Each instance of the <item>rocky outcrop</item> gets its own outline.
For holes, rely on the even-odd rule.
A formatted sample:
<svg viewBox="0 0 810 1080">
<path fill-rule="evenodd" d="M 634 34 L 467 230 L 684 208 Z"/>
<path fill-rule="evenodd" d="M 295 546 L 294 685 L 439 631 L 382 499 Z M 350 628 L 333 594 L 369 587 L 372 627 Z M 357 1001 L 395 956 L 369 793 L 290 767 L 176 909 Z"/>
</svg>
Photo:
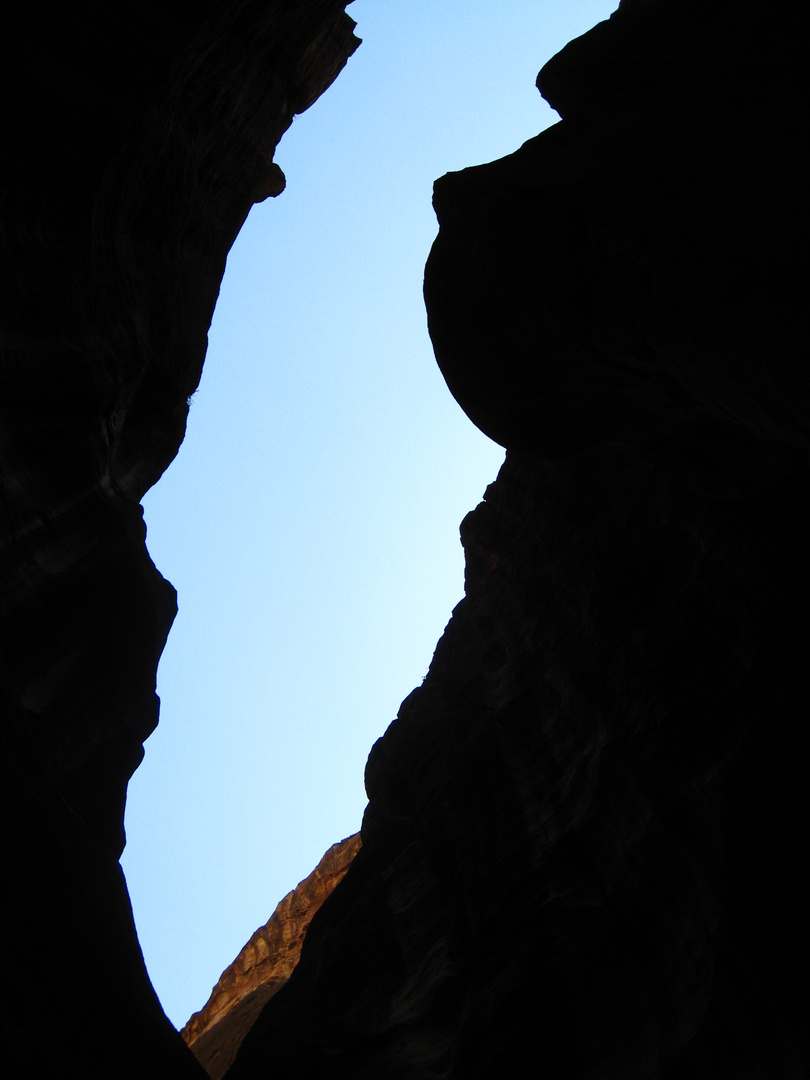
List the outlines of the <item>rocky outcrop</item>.
<svg viewBox="0 0 810 1080">
<path fill-rule="evenodd" d="M 810 402 L 796 246 L 806 204 L 796 139 L 801 33 L 793 7 L 683 0 L 624 0 L 615 16 L 553 58 L 538 80 L 563 120 L 504 160 L 444 177 L 434 191 L 440 231 L 426 271 L 425 293 L 435 353 L 452 392 L 475 422 L 508 448 L 506 465 L 461 528 L 467 563 L 466 592 L 437 648 L 430 670 L 369 757 L 362 851 L 308 935 L 295 973 L 255 1021 L 227 1080 L 286 1074 L 352 1080 L 472 1080 L 533 1072 L 568 1080 L 799 1080 L 810 1074 L 806 860 L 810 799 L 805 781 L 810 530 L 808 464 Z"/>
<path fill-rule="evenodd" d="M 314 871 L 280 902 L 269 921 L 255 932 L 232 964 L 223 972 L 205 1006 L 188 1020 L 181 1034 L 212 1080 L 219 1080 L 233 1061 L 240 1045 L 264 1005 L 288 980 L 299 959 L 303 941 L 312 918 L 344 877 L 361 846 L 358 833 L 330 847 Z"/>
<path fill-rule="evenodd" d="M 124 843 L 123 814 L 128 779 L 142 758 L 142 743 L 157 723 L 156 665 L 175 612 L 175 594 L 148 558 L 139 499 L 170 463 L 183 437 L 189 397 L 197 386 L 226 255 L 252 204 L 279 191 L 284 181 L 272 155 L 283 130 L 329 85 L 357 44 L 343 0 L 240 0 L 168 5 L 148 1 L 137 6 L 17 5 L 3 35 L 2 294 L 0 301 L 0 563 L 0 652 L 2 852 L 5 910 L 1 953 L 8 973 L 0 1013 L 3 1074 L 13 1076 L 200 1077 L 202 1071 L 163 1014 L 145 972 L 118 858 Z"/>
</svg>

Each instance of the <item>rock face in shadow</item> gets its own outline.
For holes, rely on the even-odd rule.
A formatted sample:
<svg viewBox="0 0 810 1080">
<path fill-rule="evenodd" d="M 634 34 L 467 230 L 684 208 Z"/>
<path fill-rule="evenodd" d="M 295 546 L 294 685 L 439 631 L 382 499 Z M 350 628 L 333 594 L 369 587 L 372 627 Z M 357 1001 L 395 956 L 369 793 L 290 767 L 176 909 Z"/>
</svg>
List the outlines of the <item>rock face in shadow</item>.
<svg viewBox="0 0 810 1080">
<path fill-rule="evenodd" d="M 474 421 L 509 450 L 503 470 L 462 526 L 467 590 L 438 645 L 430 671 L 369 757 L 363 847 L 340 886 L 312 921 L 298 968 L 254 1023 L 227 1080 L 279 1075 L 354 1080 L 469 1080 L 534 1073 L 562 1080 L 799 1080 L 810 1075 L 807 912 L 808 756 L 808 376 L 799 245 L 806 204 L 797 143 L 801 34 L 791 6 L 625 0 L 615 16 L 566 48 L 542 70 L 538 83 L 563 120 L 506 159 L 444 177 L 434 195 L 441 229 L 426 270 L 425 294 L 436 355 L 451 390 Z"/>
<path fill-rule="evenodd" d="M 163 1014 L 145 972 L 118 858 L 124 845 L 123 815 L 127 781 L 142 758 L 142 743 L 157 723 L 155 668 L 175 612 L 175 594 L 149 559 L 139 500 L 172 460 L 184 435 L 188 398 L 197 386 L 226 255 L 252 204 L 283 189 L 283 177 L 272 156 L 283 130 L 330 84 L 358 43 L 340 0 L 202 2 L 167 6 L 149 1 L 124 8 L 85 2 L 64 6 L 16 5 L 3 37 L 2 294 L 0 301 L 0 561 L 0 692 L 2 704 L 2 856 L 5 908 L 1 951 L 8 975 L 0 1009 L 3 1073 L 10 1076 L 200 1077 L 203 1072 Z"/>
<path fill-rule="evenodd" d="M 331 846 L 313 872 L 280 902 L 269 921 L 255 932 L 232 964 L 223 972 L 205 1006 L 191 1017 L 182 1030 L 181 1035 L 212 1080 L 220 1080 L 235 1058 L 238 1049 L 264 1005 L 288 980 L 298 962 L 306 932 L 314 915 L 343 878 L 361 846 L 359 833 Z"/>
<path fill-rule="evenodd" d="M 454 612 L 426 678 L 369 756 L 362 847 L 340 884 L 312 919 L 298 966 L 253 1025 L 227 1075 L 232 1080 L 291 1074 L 302 1080 L 472 1080 L 536 1072 L 561 1080 L 794 1080 L 808 1076 L 808 830 L 808 383 L 800 246 L 806 202 L 802 169 L 803 33 L 795 6 L 684 0 L 624 0 L 615 17 L 572 44 L 542 70 L 538 84 L 564 119 L 506 159 L 442 179 L 434 196 L 441 227 L 424 283 L 431 333 L 446 382 L 473 420 L 509 450 L 501 474 L 461 527 L 467 560 L 466 595 Z M 157 718 L 154 670 L 174 612 L 174 593 L 148 560 L 138 500 L 169 464 L 181 440 L 226 254 L 252 203 L 282 188 L 272 151 L 285 127 L 328 85 L 356 44 L 341 2 L 240 2 L 173 6 L 21 8 L 22 36 L 5 38 L 3 207 L 2 386 L 2 758 L 4 918 L 3 1071 L 13 1076 L 203 1077 L 204 1072 L 162 1013 L 143 966 L 119 865 L 126 785 Z"/>
</svg>

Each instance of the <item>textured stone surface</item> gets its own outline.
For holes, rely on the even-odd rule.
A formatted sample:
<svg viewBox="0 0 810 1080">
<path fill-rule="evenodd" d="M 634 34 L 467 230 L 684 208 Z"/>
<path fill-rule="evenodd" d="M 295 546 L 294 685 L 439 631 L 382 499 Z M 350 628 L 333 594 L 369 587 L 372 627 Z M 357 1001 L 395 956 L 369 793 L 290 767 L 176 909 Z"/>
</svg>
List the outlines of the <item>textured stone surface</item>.
<svg viewBox="0 0 810 1080">
<path fill-rule="evenodd" d="M 358 833 L 332 846 L 312 873 L 281 901 L 267 923 L 253 934 L 234 962 L 223 972 L 205 1006 L 191 1017 L 180 1033 L 213 1080 L 220 1080 L 232 1062 L 240 1045 L 264 1005 L 288 980 L 299 959 L 305 935 L 313 917 L 343 878 L 361 846 Z"/>
<path fill-rule="evenodd" d="M 431 335 L 448 385 L 472 419 L 509 449 L 502 473 L 461 527 L 467 562 L 466 592 L 437 648 L 429 673 L 369 756 L 362 850 L 307 937 L 299 965 L 247 1036 L 227 1080 L 294 1073 L 303 1078 L 419 1080 L 523 1075 L 527 1069 L 558 1080 L 799 1080 L 810 1075 L 808 968 L 808 734 L 808 378 L 802 277 L 796 277 L 806 204 L 796 133 L 802 63 L 798 17 L 789 5 L 624 1 L 617 15 L 555 57 L 538 78 L 563 121 L 506 159 L 445 177 L 435 187 L 440 233 L 427 266 L 425 289 Z"/>
<path fill-rule="evenodd" d="M 280 190 L 284 182 L 271 157 L 284 129 L 328 86 L 358 43 L 340 0 L 261 0 L 113 6 L 87 1 L 66 6 L 12 5 L 3 36 L 0 346 L 0 663 L 2 848 L 5 912 L 0 950 L 8 973 L 0 1009 L 4 1076 L 200 1076 L 202 1071 L 163 1014 L 146 975 L 118 860 L 124 841 L 123 818 L 127 783 L 158 716 L 154 671 L 175 611 L 174 591 L 150 562 L 139 499 L 170 463 L 184 435 L 188 398 L 197 386 L 226 254 L 253 203 Z"/>
</svg>

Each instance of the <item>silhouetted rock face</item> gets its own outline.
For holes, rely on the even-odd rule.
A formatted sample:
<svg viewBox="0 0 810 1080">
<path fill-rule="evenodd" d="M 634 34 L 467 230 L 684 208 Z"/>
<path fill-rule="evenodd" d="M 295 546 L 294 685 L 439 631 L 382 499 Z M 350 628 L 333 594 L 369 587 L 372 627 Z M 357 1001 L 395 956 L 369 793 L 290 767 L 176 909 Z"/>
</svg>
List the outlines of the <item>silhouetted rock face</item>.
<svg viewBox="0 0 810 1080">
<path fill-rule="evenodd" d="M 506 159 L 446 177 L 435 188 L 441 230 L 428 264 L 425 292 L 436 355 L 453 392 L 475 422 L 508 447 L 506 464 L 461 528 L 467 563 L 466 592 L 439 643 L 428 676 L 369 755 L 362 851 L 310 930 L 292 979 L 264 1008 L 227 1075 L 232 1080 L 274 1075 L 403 1080 L 541 1075 L 568 1080 L 797 1080 L 808 1077 L 807 909 L 808 753 L 808 370 L 794 248 L 806 198 L 798 175 L 799 27 L 791 7 L 637 1 L 556 56 L 539 78 L 564 120 Z"/>
<path fill-rule="evenodd" d="M 799 6 L 624 0 L 616 16 L 561 52 L 538 80 L 564 120 L 504 160 L 444 178 L 435 189 L 441 228 L 425 277 L 431 334 L 448 384 L 472 419 L 508 448 L 506 465 L 461 529 L 467 560 L 466 592 L 437 648 L 430 672 L 369 756 L 362 850 L 310 926 L 298 966 L 252 1026 L 227 1076 L 415 1080 L 523 1075 L 528 1066 L 557 1080 L 796 1080 L 808 1076 L 808 736 L 808 377 L 799 243 L 805 211 Z M 174 610 L 174 593 L 148 560 L 138 500 L 177 452 L 227 251 L 252 202 L 281 190 L 272 150 L 289 121 L 327 86 L 356 44 L 341 2 L 240 3 L 117 7 L 22 8 L 27 34 L 5 40 L 12 93 L 4 93 L 2 421 L 2 606 L 4 959 L 3 1070 L 13 1076 L 202 1077 L 202 1070 L 162 1013 L 143 966 L 119 866 L 125 787 L 157 716 L 154 671 Z M 230 1015 L 233 1024 L 253 1006 L 247 997 Z"/>
<path fill-rule="evenodd" d="M 544 68 L 537 81 L 565 119 L 499 162 L 447 175 L 436 183 L 434 200 L 441 228 L 427 267 L 426 290 L 431 336 L 448 385 L 474 422 L 499 442 L 549 459 L 615 440 L 658 439 L 685 426 L 727 424 L 759 441 L 798 447 L 806 446 L 808 373 L 795 362 L 802 284 L 794 269 L 798 262 L 805 185 L 795 143 L 796 60 L 790 17 L 775 9 L 764 26 L 753 5 L 676 3 L 625 3 L 617 16 L 570 45 Z"/>
<path fill-rule="evenodd" d="M 311 874 L 280 902 L 267 924 L 255 932 L 233 963 L 224 971 L 205 1006 L 191 1017 L 180 1033 L 213 1080 L 220 1080 L 232 1062 L 240 1045 L 265 1004 L 288 980 L 299 959 L 304 938 L 312 918 L 343 878 L 361 846 L 359 833 L 331 846 Z"/>
<path fill-rule="evenodd" d="M 271 157 L 289 122 L 329 85 L 357 44 L 343 0 L 241 0 L 164 5 L 148 1 L 133 5 L 16 5 L 3 34 L 3 132 L 0 326 L 0 483 L 2 487 L 0 629 L 4 918 L 2 957 L 9 973 L 0 1010 L 4 1074 L 24 1076 L 200 1076 L 200 1068 L 163 1015 L 143 967 L 120 866 L 126 786 L 157 719 L 155 668 L 175 612 L 175 592 L 150 563 L 139 499 L 172 460 L 184 435 L 188 398 L 197 385 L 226 254 L 253 202 L 280 191 L 284 179 Z"/>
</svg>

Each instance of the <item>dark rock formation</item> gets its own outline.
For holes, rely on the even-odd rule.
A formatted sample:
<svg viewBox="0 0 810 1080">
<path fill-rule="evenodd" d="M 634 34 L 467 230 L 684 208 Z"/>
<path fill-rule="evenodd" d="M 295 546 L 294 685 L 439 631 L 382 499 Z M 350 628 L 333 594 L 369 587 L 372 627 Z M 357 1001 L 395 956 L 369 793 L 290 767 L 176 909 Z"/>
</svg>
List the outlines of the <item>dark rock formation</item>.
<svg viewBox="0 0 810 1080">
<path fill-rule="evenodd" d="M 180 1034 L 213 1080 L 220 1080 L 233 1061 L 237 1051 L 264 1005 L 288 980 L 299 959 L 304 938 L 312 918 L 343 878 L 361 846 L 358 833 L 330 847 L 313 872 L 280 902 L 269 921 L 253 934 L 234 962 L 224 971 L 205 1006 L 191 1017 Z"/>
<path fill-rule="evenodd" d="M 808 754 L 808 374 L 799 254 L 806 198 L 799 166 L 800 26 L 790 5 L 625 0 L 614 17 L 568 47 L 540 72 L 539 85 L 564 119 L 507 159 L 443 178 L 434 196 L 441 229 L 428 264 L 425 291 L 436 355 L 452 391 L 476 423 L 508 448 L 506 466 L 461 528 L 467 561 L 466 593 L 436 650 L 429 675 L 370 754 L 362 848 L 345 879 L 312 922 L 298 968 L 253 1025 L 228 1080 L 281 1075 L 379 1080 L 518 1076 L 530 1069 L 555 1080 L 795 1080 L 810 1075 L 807 912 Z"/>
<path fill-rule="evenodd" d="M 162 5 L 150 1 L 125 8 L 88 2 L 50 7 L 13 5 L 3 36 L 2 295 L 0 358 L 0 448 L 2 596 L 0 606 L 3 927 L 2 1069 L 7 1076 L 199 1077 L 203 1072 L 163 1014 L 143 966 L 120 866 L 126 786 L 158 717 L 154 671 L 175 611 L 175 595 L 148 558 L 139 499 L 173 459 L 184 434 L 188 398 L 197 385 L 226 254 L 253 203 L 282 190 L 283 177 L 271 158 L 283 130 L 329 85 L 357 44 L 343 0 L 238 0 Z"/>
<path fill-rule="evenodd" d="M 369 756 L 362 851 L 311 923 L 298 966 L 252 1027 L 227 1076 L 415 1080 L 522 1075 L 529 1066 L 554 1080 L 794 1080 L 808 1076 L 807 830 L 808 382 L 798 246 L 804 240 L 799 10 L 785 3 L 624 0 L 616 16 L 556 56 L 538 82 L 564 119 L 505 160 L 445 178 L 435 188 L 441 230 L 425 276 L 431 333 L 447 383 L 474 421 L 509 448 L 504 470 L 463 525 L 468 590 L 439 644 L 428 676 Z M 156 718 L 154 670 L 174 609 L 174 596 L 146 555 L 138 499 L 170 462 L 181 440 L 226 253 L 252 202 L 281 189 L 272 151 L 286 125 L 326 87 L 357 43 L 338 0 L 203 2 L 196 5 L 22 9 L 23 37 L 5 40 L 2 353 L 2 757 L 4 920 L 3 1072 L 12 1076 L 202 1077 L 202 1070 L 162 1013 L 143 966 L 119 866 L 125 787 Z"/>
</svg>

